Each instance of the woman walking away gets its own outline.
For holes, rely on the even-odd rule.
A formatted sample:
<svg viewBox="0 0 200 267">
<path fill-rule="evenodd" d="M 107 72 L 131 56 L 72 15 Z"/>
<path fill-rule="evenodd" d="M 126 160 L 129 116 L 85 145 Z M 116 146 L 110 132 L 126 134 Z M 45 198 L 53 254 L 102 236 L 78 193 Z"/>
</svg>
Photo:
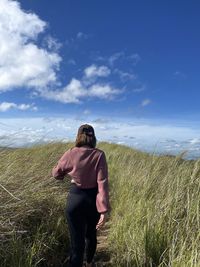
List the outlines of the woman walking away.
<svg viewBox="0 0 200 267">
<path fill-rule="evenodd" d="M 83 267 L 84 250 L 86 255 L 86 267 L 94 267 L 93 258 L 96 250 L 97 242 L 96 232 L 105 222 L 107 213 L 109 209 L 108 180 L 108 174 L 106 158 L 104 152 L 101 150 L 96 148 L 96 139 L 93 127 L 87 124 L 83 124 L 78 130 L 75 145 L 74 147 L 65 152 L 52 172 L 53 176 L 57 179 L 63 179 L 67 173 L 71 179 L 70 190 L 67 199 L 66 212 L 66 216 L 71 239 L 71 250 L 69 267 Z"/>
</svg>

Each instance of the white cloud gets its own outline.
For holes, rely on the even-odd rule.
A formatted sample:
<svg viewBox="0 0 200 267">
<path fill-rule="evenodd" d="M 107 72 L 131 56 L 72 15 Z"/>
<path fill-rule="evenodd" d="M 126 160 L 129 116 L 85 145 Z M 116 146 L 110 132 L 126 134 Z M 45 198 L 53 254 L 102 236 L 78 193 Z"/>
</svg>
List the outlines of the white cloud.
<svg viewBox="0 0 200 267">
<path fill-rule="evenodd" d="M 45 98 L 64 103 L 72 103 L 76 104 L 81 103 L 83 99 L 98 98 L 103 99 L 107 99 L 111 100 L 115 95 L 122 93 L 122 90 L 115 88 L 108 83 L 102 83 L 100 78 L 110 76 L 110 69 L 105 66 L 97 66 L 93 64 L 85 69 L 84 70 L 83 77 L 80 79 L 72 78 L 70 82 L 63 88 L 55 90 L 50 90 L 46 88 L 40 91 L 40 95 Z"/>
<path fill-rule="evenodd" d="M 121 52 L 118 52 L 114 54 L 108 58 L 108 64 L 109 62 L 110 66 L 112 66 L 117 63 L 115 62 L 120 60 L 123 61 L 128 61 L 134 65 L 134 66 L 137 65 L 138 62 L 142 60 L 141 59 L 140 55 L 136 53 L 129 55 L 125 54 L 122 50 Z"/>
<path fill-rule="evenodd" d="M 116 89 L 111 86 L 107 84 L 94 84 L 90 86 L 85 86 L 85 84 L 81 81 L 74 78 L 73 78 L 68 85 L 61 90 L 53 90 L 55 91 L 49 90 L 42 90 L 41 95 L 47 99 L 50 99 L 64 103 L 80 103 L 83 98 L 98 97 L 96 98 L 107 99 L 111 99 L 113 96 L 123 92 L 118 89 Z"/>
<path fill-rule="evenodd" d="M 1 103 L 0 104 L 0 112 L 4 112 L 9 110 L 12 109 L 17 109 L 23 111 L 30 109 L 36 111 L 37 109 L 37 107 L 33 104 L 29 105 L 31 104 L 18 104 L 18 105 L 14 103 L 10 102 L 3 102 Z"/>
<path fill-rule="evenodd" d="M 124 52 L 120 52 L 116 53 L 109 57 L 108 61 L 111 66 L 113 66 L 115 62 L 119 59 L 124 57 Z"/>
<path fill-rule="evenodd" d="M 0 111 L 3 112 L 7 111 L 8 110 L 15 107 L 17 105 L 13 103 L 4 102 L 0 104 Z"/>
<path fill-rule="evenodd" d="M 34 87 L 32 88 L 44 87 L 52 83 L 55 83 L 57 79 L 56 75 L 56 71 L 59 67 L 59 64 L 61 60 L 60 56 L 55 52 L 51 52 L 37 46 L 35 43 L 39 34 L 45 31 L 46 23 L 33 13 L 27 13 L 22 10 L 18 2 L 9 0 L 0 0 L 0 41 L 1 39 L 0 48 L 0 91 L 5 91 L 20 87 Z"/>
<path fill-rule="evenodd" d="M 74 78 L 73 78 L 68 85 L 61 90 L 53 90 L 55 91 L 49 90 L 43 90 L 41 93 L 41 95 L 47 99 L 50 99 L 64 103 L 78 103 L 80 102 L 79 98 L 81 98 L 87 95 L 87 91 L 84 87 L 83 89 L 82 83 L 78 80 Z"/>
<path fill-rule="evenodd" d="M 82 32 L 78 32 L 76 37 L 78 38 L 76 39 L 87 39 L 88 37 L 88 35 Z"/>
<path fill-rule="evenodd" d="M 38 110 L 36 106 L 34 106 L 34 104 L 29 105 L 31 104 L 19 104 L 21 105 L 16 105 L 16 108 L 23 111 L 26 110 L 30 109 L 36 111 Z"/>
<path fill-rule="evenodd" d="M 107 84 L 106 85 L 96 84 L 90 87 L 88 91 L 88 95 L 91 96 L 102 98 L 111 98 L 115 95 L 121 93 L 122 91 L 118 89 L 116 89 Z"/>
<path fill-rule="evenodd" d="M 152 101 L 149 99 L 144 99 L 141 104 L 143 107 L 149 105 Z"/>
<path fill-rule="evenodd" d="M 186 156 L 191 157 L 200 157 L 199 140 L 200 128 L 192 128 L 190 122 L 187 126 L 184 122 L 184 126 L 176 126 L 179 122 L 175 122 L 175 125 L 166 124 L 166 122 L 158 121 L 126 119 L 112 118 L 112 120 L 108 118 L 93 118 L 89 120 L 87 115 L 87 122 L 84 117 L 78 119 L 74 119 L 73 116 L 62 118 L 32 118 L 14 119 L 8 118 L 4 119 L 0 118 L 0 145 L 20 146 L 31 145 L 34 143 L 40 143 L 63 140 L 69 140 L 74 141 L 78 127 L 82 124 L 86 123 L 91 124 L 94 126 L 97 138 L 100 141 L 115 142 L 115 143 L 120 142 L 138 149 L 156 153 L 169 153 L 176 154 L 186 150 L 188 151 Z"/>
<path fill-rule="evenodd" d="M 44 43 L 45 44 L 46 44 L 49 49 L 54 51 L 58 51 L 62 46 L 62 44 L 57 40 L 51 36 L 49 35 L 45 38 Z"/>
<path fill-rule="evenodd" d="M 99 66 L 99 67 L 94 64 L 90 66 L 85 69 L 84 71 L 86 78 L 104 77 L 105 77 L 109 76 L 111 72 L 109 68 L 106 66 Z"/>
<path fill-rule="evenodd" d="M 141 86 L 134 89 L 133 88 L 133 92 L 138 93 L 142 92 L 146 90 L 146 86 L 144 85 Z"/>
<path fill-rule="evenodd" d="M 116 70 L 115 68 L 114 73 L 118 74 L 121 80 L 122 81 L 124 82 L 128 80 L 132 80 L 137 79 L 137 75 L 133 73 L 127 72 L 117 69 Z"/>
<path fill-rule="evenodd" d="M 132 62 L 132 64 L 136 65 L 140 60 L 141 62 L 141 56 L 140 58 L 139 54 L 136 53 L 131 55 L 130 54 L 129 58 Z"/>
<path fill-rule="evenodd" d="M 192 145 L 194 145 L 198 144 L 199 146 L 200 142 L 200 139 L 198 138 L 194 138 L 190 140 L 189 139 L 189 143 Z"/>
<path fill-rule="evenodd" d="M 56 39 L 47 34 L 43 37 L 41 46 L 37 43 L 39 35 L 44 34 L 47 24 L 35 14 L 30 12 L 25 12 L 21 7 L 19 2 L 12 0 L 0 0 L 0 88 L 0 92 L 3 92 L 20 88 L 27 88 L 32 89 L 31 93 L 32 97 L 42 97 L 64 103 L 80 103 L 83 99 L 90 98 L 113 99 L 113 97 L 122 92 L 108 83 L 103 83 L 100 79 L 108 77 L 111 73 L 111 69 L 104 65 L 98 66 L 94 64 L 84 69 L 83 78 L 77 79 L 73 76 L 71 80 L 65 87 L 58 79 L 57 72 L 60 66 L 61 58 L 58 53 L 60 46 Z M 107 61 L 112 65 L 120 58 L 128 60 L 128 56 L 122 51 L 111 56 Z M 133 74 L 126 72 L 121 72 L 120 75 L 125 79 L 134 79 Z M 26 106 L 21 106 L 11 103 L 7 110 L 13 108 L 25 110 Z M 82 32 L 77 32 L 76 39 L 88 38 L 88 36 Z M 76 66 L 76 61 L 72 59 L 67 62 Z M 129 56 L 136 60 L 136 54 Z M 32 110 L 38 109 L 32 106 Z M 4 109 L 6 109 L 4 104 Z"/>
</svg>

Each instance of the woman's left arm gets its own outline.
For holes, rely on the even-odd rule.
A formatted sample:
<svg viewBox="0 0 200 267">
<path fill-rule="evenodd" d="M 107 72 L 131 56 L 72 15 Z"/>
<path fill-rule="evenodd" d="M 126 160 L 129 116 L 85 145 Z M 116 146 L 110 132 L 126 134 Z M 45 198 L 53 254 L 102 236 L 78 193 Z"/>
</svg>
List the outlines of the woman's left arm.
<svg viewBox="0 0 200 267">
<path fill-rule="evenodd" d="M 105 155 L 105 153 L 103 152 L 100 157 L 99 163 L 98 166 L 97 177 L 98 191 L 96 201 L 97 209 L 99 213 L 105 213 L 109 211 L 110 209 L 109 197 L 108 178 L 108 170 L 107 163 Z"/>
</svg>

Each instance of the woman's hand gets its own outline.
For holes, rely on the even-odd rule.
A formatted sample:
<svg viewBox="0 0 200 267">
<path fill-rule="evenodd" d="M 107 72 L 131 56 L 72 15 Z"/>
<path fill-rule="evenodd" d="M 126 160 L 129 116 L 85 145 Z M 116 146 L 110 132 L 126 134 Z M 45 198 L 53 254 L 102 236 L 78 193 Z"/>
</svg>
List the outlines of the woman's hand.
<svg viewBox="0 0 200 267">
<path fill-rule="evenodd" d="M 97 224 L 96 229 L 98 230 L 104 225 L 107 220 L 108 214 L 106 213 L 102 213 L 100 216 L 100 218 Z"/>
</svg>

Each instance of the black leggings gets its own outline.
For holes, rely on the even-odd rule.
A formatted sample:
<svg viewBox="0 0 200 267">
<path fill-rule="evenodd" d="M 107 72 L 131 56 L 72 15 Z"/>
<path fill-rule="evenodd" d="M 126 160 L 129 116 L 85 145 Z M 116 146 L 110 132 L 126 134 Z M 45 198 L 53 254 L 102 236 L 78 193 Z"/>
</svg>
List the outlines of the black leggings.
<svg viewBox="0 0 200 267">
<path fill-rule="evenodd" d="M 97 244 L 96 231 L 96 226 L 100 217 L 100 215 L 96 208 L 96 202 L 97 188 L 87 189 L 81 189 L 72 183 L 70 191 L 67 198 L 66 214 L 71 240 L 71 249 L 70 262 L 69 267 L 82 267 L 83 263 L 84 251 L 86 248 L 86 260 L 88 263 L 92 262 L 96 249 Z"/>
</svg>

